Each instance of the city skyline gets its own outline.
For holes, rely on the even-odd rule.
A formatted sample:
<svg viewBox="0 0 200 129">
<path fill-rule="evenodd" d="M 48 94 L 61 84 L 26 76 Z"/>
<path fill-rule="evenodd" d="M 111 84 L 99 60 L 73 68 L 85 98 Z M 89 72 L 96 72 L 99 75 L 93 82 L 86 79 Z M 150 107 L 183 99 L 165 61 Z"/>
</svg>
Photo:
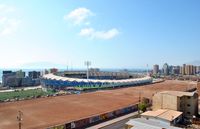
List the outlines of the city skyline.
<svg viewBox="0 0 200 129">
<path fill-rule="evenodd" d="M 108 1 L 95 1 L 89 0 L 85 1 L 79 0 L 75 1 L 71 0 L 67 1 L 62 0 L 58 2 L 45 0 L 41 1 L 37 0 L 29 0 L 31 1 L 20 0 L 16 1 L 12 0 L 0 0 L 0 42 L 1 48 L 0 61 L 0 68 L 25 68 L 31 65 L 39 67 L 45 66 L 62 67 L 85 68 L 84 61 L 88 60 L 92 62 L 92 67 L 107 68 L 146 68 L 147 63 L 151 68 L 155 63 L 161 66 L 165 63 L 176 65 L 189 64 L 200 65 L 200 61 L 198 54 L 200 37 L 198 35 L 200 31 L 200 7 L 199 9 L 200 2 L 196 0 L 190 1 L 182 0 L 172 1 L 132 1 L 126 0 L 122 2 L 112 0 Z"/>
</svg>

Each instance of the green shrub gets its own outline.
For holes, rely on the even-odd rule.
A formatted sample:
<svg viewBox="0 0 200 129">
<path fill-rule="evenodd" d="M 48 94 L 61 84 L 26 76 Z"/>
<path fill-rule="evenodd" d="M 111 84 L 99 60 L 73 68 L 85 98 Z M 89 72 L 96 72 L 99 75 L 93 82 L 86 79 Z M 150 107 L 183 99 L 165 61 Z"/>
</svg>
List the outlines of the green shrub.
<svg viewBox="0 0 200 129">
<path fill-rule="evenodd" d="M 143 102 L 138 105 L 139 110 L 142 110 L 140 111 L 145 112 L 147 108 L 147 104 Z"/>
</svg>

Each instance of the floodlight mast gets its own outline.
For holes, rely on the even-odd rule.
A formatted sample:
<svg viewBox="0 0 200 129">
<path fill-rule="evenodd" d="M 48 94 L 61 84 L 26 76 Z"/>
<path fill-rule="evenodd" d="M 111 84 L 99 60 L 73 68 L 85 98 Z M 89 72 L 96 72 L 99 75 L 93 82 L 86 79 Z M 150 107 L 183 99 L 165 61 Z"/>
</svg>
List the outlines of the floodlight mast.
<svg viewBox="0 0 200 129">
<path fill-rule="evenodd" d="M 147 69 L 147 77 L 149 74 L 148 64 L 146 65 Z"/>
<path fill-rule="evenodd" d="M 85 61 L 85 65 L 87 66 L 87 79 L 89 79 L 89 67 L 91 64 L 91 62 L 89 61 Z"/>
</svg>

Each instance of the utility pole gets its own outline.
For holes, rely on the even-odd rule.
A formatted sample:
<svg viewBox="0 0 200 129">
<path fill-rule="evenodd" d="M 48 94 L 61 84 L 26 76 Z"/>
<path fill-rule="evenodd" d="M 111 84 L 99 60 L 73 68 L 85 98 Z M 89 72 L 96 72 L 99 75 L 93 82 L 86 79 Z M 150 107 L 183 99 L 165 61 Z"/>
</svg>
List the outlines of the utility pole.
<svg viewBox="0 0 200 129">
<path fill-rule="evenodd" d="M 139 106 L 141 102 L 141 91 L 139 91 L 139 97 L 138 110 L 138 114 L 140 114 L 140 111 Z"/>
<path fill-rule="evenodd" d="M 139 103 L 141 103 L 141 90 L 139 93 Z"/>
<path fill-rule="evenodd" d="M 22 111 L 18 111 L 17 122 L 18 120 L 19 129 L 21 129 L 21 128 L 22 122 L 21 124 L 23 112 Z"/>
<path fill-rule="evenodd" d="M 91 64 L 91 62 L 89 61 L 85 61 L 85 63 L 84 63 L 87 67 L 87 79 L 89 79 L 89 67 Z"/>
</svg>

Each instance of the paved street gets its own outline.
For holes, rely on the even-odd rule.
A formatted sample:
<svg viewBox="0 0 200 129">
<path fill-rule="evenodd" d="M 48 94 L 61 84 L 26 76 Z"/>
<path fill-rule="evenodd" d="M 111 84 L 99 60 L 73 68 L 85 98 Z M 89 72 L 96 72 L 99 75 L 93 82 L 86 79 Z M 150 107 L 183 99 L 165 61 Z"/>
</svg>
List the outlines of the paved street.
<svg viewBox="0 0 200 129">
<path fill-rule="evenodd" d="M 107 121 L 91 127 L 86 128 L 88 129 L 124 129 L 125 123 L 130 119 L 135 117 L 138 113 L 139 112 L 134 112 L 114 119 Z"/>
<path fill-rule="evenodd" d="M 123 120 L 122 120 L 108 126 L 101 128 L 102 129 L 125 129 L 124 126 L 125 128 L 125 123 L 128 122 L 130 118 L 128 118 Z"/>
</svg>

